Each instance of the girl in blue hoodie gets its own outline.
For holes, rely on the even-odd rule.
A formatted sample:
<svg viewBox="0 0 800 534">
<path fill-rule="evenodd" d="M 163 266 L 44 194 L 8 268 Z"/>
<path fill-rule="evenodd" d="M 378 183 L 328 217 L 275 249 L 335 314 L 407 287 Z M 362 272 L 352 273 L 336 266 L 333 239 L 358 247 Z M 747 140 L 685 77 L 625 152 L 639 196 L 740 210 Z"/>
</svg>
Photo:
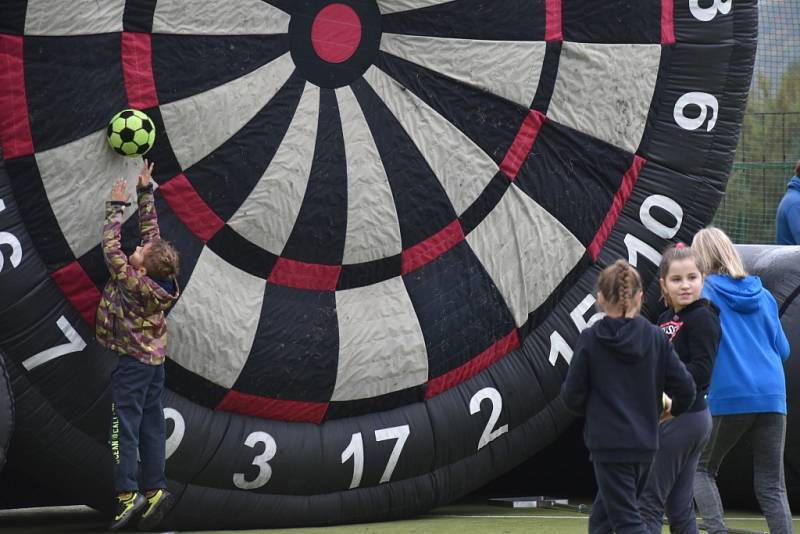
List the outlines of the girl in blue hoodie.
<svg viewBox="0 0 800 534">
<path fill-rule="evenodd" d="M 716 483 L 716 475 L 725 456 L 743 436 L 749 436 L 753 446 L 754 489 L 771 534 L 793 533 L 792 519 L 785 486 L 783 463 L 787 406 L 783 363 L 788 357 L 791 348 L 780 324 L 776 300 L 762 285 L 758 277 L 748 275 L 736 250 L 727 235 L 717 228 L 708 228 L 696 233 L 692 248 L 697 251 L 708 271 L 703 295 L 719 307 L 722 335 L 708 394 L 708 402 L 712 416 L 712 431 L 699 463 L 695 481 L 695 500 L 709 533 L 725 532 L 722 506 Z"/>
</svg>

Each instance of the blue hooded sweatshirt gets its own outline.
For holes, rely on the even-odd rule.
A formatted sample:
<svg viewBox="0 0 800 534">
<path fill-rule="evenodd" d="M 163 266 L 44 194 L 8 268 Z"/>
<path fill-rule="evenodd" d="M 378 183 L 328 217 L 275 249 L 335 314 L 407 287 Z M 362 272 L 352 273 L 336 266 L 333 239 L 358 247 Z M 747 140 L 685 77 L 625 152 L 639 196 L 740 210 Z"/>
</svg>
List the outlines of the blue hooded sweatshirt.
<svg viewBox="0 0 800 534">
<path fill-rule="evenodd" d="M 782 363 L 789 357 L 790 347 L 779 320 L 777 304 L 774 298 L 763 286 L 758 276 L 750 276 L 737 280 L 727 276 L 713 274 L 706 277 L 703 295 L 719 307 L 722 334 L 708 394 L 708 403 L 713 416 L 750 413 L 787 413 L 785 378 Z"/>
<path fill-rule="evenodd" d="M 800 177 L 794 175 L 788 184 L 787 190 L 778 207 L 776 218 L 776 243 L 780 245 L 800 245 Z"/>
</svg>

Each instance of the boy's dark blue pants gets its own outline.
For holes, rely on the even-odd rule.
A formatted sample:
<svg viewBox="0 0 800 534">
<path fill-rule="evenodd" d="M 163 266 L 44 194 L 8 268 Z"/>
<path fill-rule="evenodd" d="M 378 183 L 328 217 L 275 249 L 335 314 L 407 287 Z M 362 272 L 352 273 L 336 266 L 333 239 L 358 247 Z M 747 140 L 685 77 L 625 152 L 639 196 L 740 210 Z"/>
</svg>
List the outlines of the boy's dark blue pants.
<svg viewBox="0 0 800 534">
<path fill-rule="evenodd" d="M 111 444 L 114 463 L 114 485 L 117 493 L 132 491 L 166 488 L 165 471 L 165 425 L 162 407 L 162 395 L 165 377 L 163 365 L 150 365 L 142 363 L 134 357 L 119 354 L 117 366 L 111 376 L 112 410 Z M 141 460 L 141 487 L 138 480 L 139 466 L 137 460 L 137 449 Z"/>
<path fill-rule="evenodd" d="M 593 464 L 598 490 L 589 521 L 588 533 L 593 534 L 649 534 L 639 512 L 638 498 L 644 488 L 652 463 L 608 463 L 595 461 Z"/>
</svg>

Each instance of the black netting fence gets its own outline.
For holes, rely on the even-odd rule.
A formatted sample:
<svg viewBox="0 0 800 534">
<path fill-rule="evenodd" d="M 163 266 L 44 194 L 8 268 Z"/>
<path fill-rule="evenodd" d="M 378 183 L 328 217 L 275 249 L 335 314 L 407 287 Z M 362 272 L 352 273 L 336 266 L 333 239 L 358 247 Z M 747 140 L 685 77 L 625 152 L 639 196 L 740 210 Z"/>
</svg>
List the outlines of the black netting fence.
<svg viewBox="0 0 800 534">
<path fill-rule="evenodd" d="M 760 11 L 758 48 L 752 85 L 734 165 L 725 196 L 715 216 L 714 224 L 725 230 L 737 243 L 773 243 L 775 238 L 775 211 L 800 155 L 800 0 L 760 0 Z"/>
</svg>

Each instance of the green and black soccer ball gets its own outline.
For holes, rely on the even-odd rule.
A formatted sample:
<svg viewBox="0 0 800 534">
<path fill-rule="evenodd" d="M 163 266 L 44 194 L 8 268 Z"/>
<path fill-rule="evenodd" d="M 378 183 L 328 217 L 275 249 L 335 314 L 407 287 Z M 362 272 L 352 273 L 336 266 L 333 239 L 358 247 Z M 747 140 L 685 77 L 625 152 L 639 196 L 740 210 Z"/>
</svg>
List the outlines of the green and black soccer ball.
<svg viewBox="0 0 800 534">
<path fill-rule="evenodd" d="M 134 109 L 126 109 L 116 114 L 111 120 L 107 129 L 107 136 L 108 142 L 112 149 L 123 156 L 139 157 L 147 153 L 153 147 L 156 132 L 154 123 L 144 112 Z"/>
</svg>

